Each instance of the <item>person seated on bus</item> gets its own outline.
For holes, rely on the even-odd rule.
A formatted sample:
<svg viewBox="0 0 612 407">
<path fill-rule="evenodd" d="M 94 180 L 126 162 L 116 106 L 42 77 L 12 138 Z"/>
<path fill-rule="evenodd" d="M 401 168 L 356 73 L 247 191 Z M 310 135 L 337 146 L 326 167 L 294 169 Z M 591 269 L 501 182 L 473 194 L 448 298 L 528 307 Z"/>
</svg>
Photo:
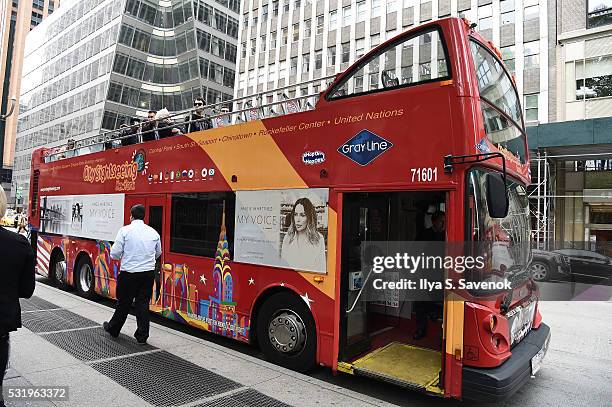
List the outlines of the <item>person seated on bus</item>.
<svg viewBox="0 0 612 407">
<path fill-rule="evenodd" d="M 70 158 L 75 156 L 76 152 L 75 148 L 76 144 L 74 139 L 68 139 L 66 145 L 62 151 L 58 158 L 61 159 Z"/>
<path fill-rule="evenodd" d="M 155 118 L 157 122 L 155 134 L 155 139 L 161 139 L 178 135 L 182 134 L 181 130 L 175 125 L 167 109 L 163 108 L 157 112 Z"/>
<path fill-rule="evenodd" d="M 412 339 L 418 340 L 421 339 L 426 335 L 428 318 L 438 318 L 441 314 L 439 301 L 415 301 L 414 303 L 416 318 L 416 329 Z M 417 241 L 433 242 L 446 241 L 445 222 L 445 213 L 441 211 L 436 211 L 431 216 L 431 227 L 425 228 L 417 237 Z M 433 277 L 429 276 L 427 280 L 434 281 L 438 276 Z M 439 251 L 440 248 L 435 247 L 433 251 Z M 443 256 L 445 253 L 438 253 Z"/>
<path fill-rule="evenodd" d="M 156 139 L 155 128 L 156 126 L 155 117 L 158 111 L 154 110 L 149 110 L 147 116 L 147 120 L 141 123 L 141 133 L 143 142 L 151 141 Z"/>
<path fill-rule="evenodd" d="M 140 142 L 140 121 L 137 117 L 131 120 L 131 125 L 127 126 L 126 124 L 121 126 L 125 128 L 121 132 L 122 141 L 122 145 L 125 146 L 136 144 Z"/>
<path fill-rule="evenodd" d="M 209 129 L 213 127 L 212 121 L 209 117 L 209 115 L 205 113 L 204 106 L 205 104 L 203 98 L 197 96 L 194 100 L 193 105 L 195 110 L 185 117 L 184 121 L 185 125 L 184 124 L 186 134 L 190 133 Z"/>
</svg>

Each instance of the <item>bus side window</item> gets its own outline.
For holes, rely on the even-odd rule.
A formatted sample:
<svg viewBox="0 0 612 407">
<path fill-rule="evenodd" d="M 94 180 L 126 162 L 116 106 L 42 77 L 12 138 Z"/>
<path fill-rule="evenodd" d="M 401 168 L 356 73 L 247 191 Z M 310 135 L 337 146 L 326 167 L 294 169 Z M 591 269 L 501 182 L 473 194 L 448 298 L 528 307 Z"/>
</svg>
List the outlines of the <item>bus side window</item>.
<svg viewBox="0 0 612 407">
<path fill-rule="evenodd" d="M 172 195 L 170 242 L 170 252 L 184 254 L 215 258 L 215 252 L 220 239 L 227 239 L 231 258 L 233 249 L 235 205 L 235 194 L 231 192 L 207 192 L 205 193 L 180 193 Z"/>
</svg>

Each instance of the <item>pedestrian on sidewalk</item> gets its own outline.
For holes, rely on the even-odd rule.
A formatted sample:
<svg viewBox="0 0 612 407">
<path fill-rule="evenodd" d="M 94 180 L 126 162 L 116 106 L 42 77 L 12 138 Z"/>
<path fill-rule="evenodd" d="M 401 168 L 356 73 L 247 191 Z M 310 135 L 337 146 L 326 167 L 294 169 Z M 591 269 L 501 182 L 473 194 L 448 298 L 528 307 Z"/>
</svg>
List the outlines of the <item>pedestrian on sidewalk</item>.
<svg viewBox="0 0 612 407">
<path fill-rule="evenodd" d="M 139 204 L 132 207 L 131 212 L 130 224 L 121 228 L 117 235 L 110 254 L 113 259 L 121 261 L 116 290 L 117 298 L 117 307 L 111 320 L 103 323 L 104 330 L 114 337 L 118 336 L 125 322 L 131 306 L 134 301 L 135 313 L 137 320 L 137 329 L 134 336 L 139 344 L 145 344 L 149 335 L 149 304 L 152 293 L 156 261 L 161 255 L 161 243 L 159 234 L 152 228 L 144 223 L 145 207 Z"/>
<path fill-rule="evenodd" d="M 2 394 L 2 385 L 9 358 L 9 333 L 21 327 L 21 311 L 19 298 L 30 298 L 34 292 L 35 284 L 35 258 L 31 246 L 25 237 L 7 230 L 0 226 L 0 258 L 2 262 L 0 269 L 0 310 L 0 407 L 5 406 Z M 7 202 L 4 190 L 0 186 L 0 219 L 6 213 Z"/>
</svg>

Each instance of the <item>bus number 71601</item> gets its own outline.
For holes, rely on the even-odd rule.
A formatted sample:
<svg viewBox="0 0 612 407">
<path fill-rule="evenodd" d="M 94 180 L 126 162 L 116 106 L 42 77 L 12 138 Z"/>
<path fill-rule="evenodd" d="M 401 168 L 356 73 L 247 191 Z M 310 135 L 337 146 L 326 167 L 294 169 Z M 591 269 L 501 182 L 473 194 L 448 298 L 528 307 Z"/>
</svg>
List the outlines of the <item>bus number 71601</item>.
<svg viewBox="0 0 612 407">
<path fill-rule="evenodd" d="M 411 168 L 412 176 L 412 182 L 433 182 L 437 181 L 437 168 L 429 168 L 426 167 L 422 168 Z"/>
</svg>

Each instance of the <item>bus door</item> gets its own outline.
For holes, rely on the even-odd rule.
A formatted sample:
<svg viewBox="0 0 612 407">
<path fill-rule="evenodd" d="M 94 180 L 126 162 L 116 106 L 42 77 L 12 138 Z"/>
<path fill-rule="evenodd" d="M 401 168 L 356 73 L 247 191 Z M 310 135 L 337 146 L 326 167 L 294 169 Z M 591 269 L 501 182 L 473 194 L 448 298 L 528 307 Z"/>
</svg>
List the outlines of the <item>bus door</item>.
<svg viewBox="0 0 612 407">
<path fill-rule="evenodd" d="M 126 224 L 129 223 L 130 209 L 133 205 L 141 204 L 145 206 L 145 218 L 144 222 L 158 232 L 161 238 L 162 250 L 162 255 L 157 259 L 155 269 L 155 277 L 154 290 L 151 301 L 152 306 L 160 301 L 160 273 L 165 251 L 164 242 L 164 210 L 166 199 L 166 195 L 136 195 L 134 196 L 126 196 Z"/>
<path fill-rule="evenodd" d="M 443 391 L 438 385 L 442 366 L 442 327 L 443 303 L 417 302 L 404 298 L 399 291 L 386 290 L 383 298 L 368 296 L 369 282 L 378 277 L 367 263 L 368 253 L 383 246 L 387 248 L 408 246 L 410 241 L 432 240 L 432 217 L 439 218 L 445 210 L 447 194 L 443 191 L 392 191 L 386 192 L 343 193 L 341 272 L 341 316 L 339 364 L 339 370 L 388 381 L 424 391 L 439 394 Z M 437 240 L 444 240 L 444 225 L 441 230 Z"/>
</svg>

